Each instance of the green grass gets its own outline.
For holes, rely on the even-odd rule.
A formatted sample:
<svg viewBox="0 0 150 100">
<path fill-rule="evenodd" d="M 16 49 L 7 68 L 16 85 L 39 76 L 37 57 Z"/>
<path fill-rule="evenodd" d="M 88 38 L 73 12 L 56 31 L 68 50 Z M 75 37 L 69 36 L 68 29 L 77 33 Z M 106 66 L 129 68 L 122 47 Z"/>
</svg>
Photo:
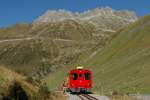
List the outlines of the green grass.
<svg viewBox="0 0 150 100">
<path fill-rule="evenodd" d="M 150 79 L 150 66 L 149 68 L 150 62 L 150 46 L 149 48 L 150 40 L 150 22 L 149 24 L 150 16 L 145 16 L 145 17 L 141 19 L 137 22 L 127 27 L 126 29 L 119 33 L 119 35 L 111 41 L 110 45 L 107 46 L 102 52 L 98 54 L 91 60 L 85 65 L 90 66 L 88 65 L 95 66 L 91 69 L 93 70 L 94 84 L 95 82 L 94 90 L 98 92 L 100 88 L 98 89 L 97 87 L 103 87 L 104 91 L 108 92 L 109 91 L 117 90 L 121 92 L 124 91 L 124 92 L 145 93 L 150 93 L 150 85 L 149 87 L 150 82 L 149 77 Z"/>
</svg>

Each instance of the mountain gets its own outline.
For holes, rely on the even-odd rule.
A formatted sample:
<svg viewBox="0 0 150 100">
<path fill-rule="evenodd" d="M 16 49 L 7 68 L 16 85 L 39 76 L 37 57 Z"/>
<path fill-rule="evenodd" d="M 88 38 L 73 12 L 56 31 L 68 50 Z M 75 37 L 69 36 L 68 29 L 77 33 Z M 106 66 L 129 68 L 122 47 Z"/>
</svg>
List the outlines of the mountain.
<svg viewBox="0 0 150 100">
<path fill-rule="evenodd" d="M 47 75 L 48 73 L 56 71 L 60 67 L 77 62 L 80 58 L 88 56 L 88 54 L 93 54 L 98 47 L 99 50 L 109 43 L 109 41 L 117 35 L 116 31 L 120 30 L 137 20 L 136 16 L 133 12 L 127 11 L 116 11 L 112 9 L 107 7 L 108 8 L 99 8 L 89 11 L 82 13 L 77 13 L 67 12 L 62 10 L 56 11 L 49 11 L 41 17 L 37 19 L 34 23 L 28 24 L 18 24 L 5 28 L 0 28 L 0 64 L 33 78 L 33 79 L 38 81 Z M 74 16 L 71 18 L 67 16 Z M 90 58 L 93 56 L 95 55 L 91 55 Z M 85 59 L 85 61 L 87 60 L 89 59 Z"/>
<path fill-rule="evenodd" d="M 98 46 L 95 47 L 95 52 L 87 53 L 84 54 L 87 56 L 80 56 L 79 61 L 75 63 L 82 64 L 84 60 L 87 59 L 86 62 L 84 62 L 84 66 L 87 66 L 84 68 L 91 69 L 93 72 L 93 83 L 94 85 L 92 90 L 103 94 L 104 93 L 109 93 L 114 91 L 118 91 L 120 93 L 150 93 L 150 87 L 149 89 L 150 80 L 149 82 L 150 72 L 150 66 L 149 68 L 150 61 L 149 63 L 150 57 L 150 46 L 149 48 L 150 40 L 150 33 L 149 35 L 150 27 L 150 15 L 147 15 L 136 22 L 128 26 L 124 29 L 117 32 L 117 36 L 116 36 L 111 40 L 109 44 L 108 44 L 102 49 L 100 51 Z M 61 75 L 61 77 L 66 77 L 66 72 L 75 67 L 64 67 L 56 72 L 49 75 L 45 80 L 49 86 L 50 89 L 54 89 L 59 86 L 58 82 L 59 83 L 65 79 L 59 79 Z M 86 58 L 93 54 L 90 59 Z"/>
</svg>

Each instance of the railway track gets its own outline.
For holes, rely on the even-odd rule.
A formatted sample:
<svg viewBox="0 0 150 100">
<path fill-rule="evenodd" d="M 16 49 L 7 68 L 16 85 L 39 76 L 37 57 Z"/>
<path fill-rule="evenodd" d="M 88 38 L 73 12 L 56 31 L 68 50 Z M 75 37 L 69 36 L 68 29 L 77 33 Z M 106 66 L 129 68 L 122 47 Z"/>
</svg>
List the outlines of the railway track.
<svg viewBox="0 0 150 100">
<path fill-rule="evenodd" d="M 98 99 L 90 95 L 86 94 L 82 94 L 77 96 L 82 100 L 98 100 Z"/>
</svg>

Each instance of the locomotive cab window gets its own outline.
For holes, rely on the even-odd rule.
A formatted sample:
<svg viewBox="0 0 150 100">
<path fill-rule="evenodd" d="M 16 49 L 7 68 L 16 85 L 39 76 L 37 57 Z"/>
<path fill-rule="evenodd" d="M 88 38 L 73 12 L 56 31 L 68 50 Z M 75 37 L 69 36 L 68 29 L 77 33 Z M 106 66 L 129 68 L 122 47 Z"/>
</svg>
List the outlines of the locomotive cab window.
<svg viewBox="0 0 150 100">
<path fill-rule="evenodd" d="M 72 73 L 72 78 L 73 80 L 77 80 L 78 76 L 78 74 L 76 73 Z"/>
<path fill-rule="evenodd" d="M 90 80 L 90 74 L 88 73 L 84 73 L 84 76 L 85 80 Z"/>
</svg>

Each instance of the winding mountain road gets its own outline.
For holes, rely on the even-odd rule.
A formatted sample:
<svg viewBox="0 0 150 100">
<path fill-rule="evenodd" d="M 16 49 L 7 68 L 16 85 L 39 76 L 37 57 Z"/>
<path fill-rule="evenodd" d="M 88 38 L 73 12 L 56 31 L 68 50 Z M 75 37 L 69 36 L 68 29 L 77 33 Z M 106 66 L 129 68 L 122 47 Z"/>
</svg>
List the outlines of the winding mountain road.
<svg viewBox="0 0 150 100">
<path fill-rule="evenodd" d="M 34 38 L 29 37 L 27 38 L 22 38 L 14 39 L 10 39 L 0 40 L 0 43 L 8 42 L 19 41 L 28 40 L 32 40 Z"/>
</svg>

